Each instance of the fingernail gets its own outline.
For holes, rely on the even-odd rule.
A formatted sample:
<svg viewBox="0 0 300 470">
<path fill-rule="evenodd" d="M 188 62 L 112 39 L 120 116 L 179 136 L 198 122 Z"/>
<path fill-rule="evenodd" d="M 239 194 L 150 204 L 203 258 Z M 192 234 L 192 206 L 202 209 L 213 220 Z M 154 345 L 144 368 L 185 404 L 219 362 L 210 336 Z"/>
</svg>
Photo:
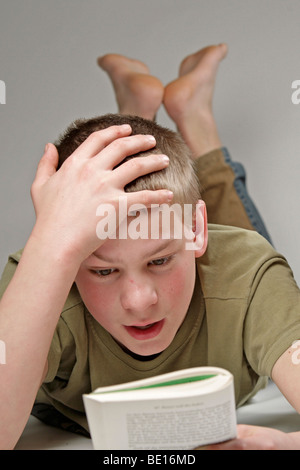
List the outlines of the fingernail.
<svg viewBox="0 0 300 470">
<path fill-rule="evenodd" d="M 169 157 L 166 155 L 162 155 L 162 160 L 167 163 L 169 163 Z"/>
<path fill-rule="evenodd" d="M 45 153 L 48 151 L 49 147 L 49 143 L 47 143 L 45 147 L 44 152 Z"/>
<path fill-rule="evenodd" d="M 124 128 L 122 129 L 126 131 L 128 130 L 131 130 L 131 126 L 128 124 L 124 124 L 120 127 Z"/>
<path fill-rule="evenodd" d="M 173 198 L 173 192 L 171 191 L 166 191 L 167 197 L 167 198 L 170 202 Z"/>
<path fill-rule="evenodd" d="M 156 138 L 155 140 L 154 136 L 151 135 L 147 135 L 147 138 L 150 143 L 155 143 L 156 142 Z"/>
</svg>

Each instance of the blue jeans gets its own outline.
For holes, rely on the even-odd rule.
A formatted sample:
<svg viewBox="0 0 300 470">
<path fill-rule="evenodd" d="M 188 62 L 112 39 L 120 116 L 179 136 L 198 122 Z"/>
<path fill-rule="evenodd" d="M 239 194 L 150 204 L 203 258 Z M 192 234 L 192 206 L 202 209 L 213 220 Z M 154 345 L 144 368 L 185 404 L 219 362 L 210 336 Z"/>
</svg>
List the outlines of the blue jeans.
<svg viewBox="0 0 300 470">
<path fill-rule="evenodd" d="M 239 163 L 232 161 L 227 149 L 223 147 L 222 151 L 224 155 L 225 162 L 231 167 L 235 175 L 234 187 L 243 205 L 251 223 L 256 231 L 265 238 L 272 244 L 271 238 L 257 209 L 254 204 L 249 195 L 246 186 L 246 173 L 244 167 Z"/>
</svg>

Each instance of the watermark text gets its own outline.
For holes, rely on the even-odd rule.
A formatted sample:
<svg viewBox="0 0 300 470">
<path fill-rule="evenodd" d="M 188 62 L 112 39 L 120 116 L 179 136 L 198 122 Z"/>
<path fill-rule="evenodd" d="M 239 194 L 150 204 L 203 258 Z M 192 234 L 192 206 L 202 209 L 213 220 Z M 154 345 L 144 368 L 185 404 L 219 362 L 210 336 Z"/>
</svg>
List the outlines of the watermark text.
<svg viewBox="0 0 300 470">
<path fill-rule="evenodd" d="M 4 341 L 0 340 L 0 364 L 6 364 L 6 345 Z"/>
<path fill-rule="evenodd" d="M 191 204 L 152 204 L 149 208 L 141 204 L 134 204 L 128 207 L 127 198 L 124 196 L 119 198 L 118 205 L 108 204 L 100 204 L 97 209 L 96 214 L 100 219 L 96 228 L 97 237 L 102 240 L 111 239 L 130 239 L 134 240 L 141 239 L 183 239 L 187 242 L 185 246 L 187 250 L 193 250 L 197 248 L 194 243 L 195 237 L 195 233 L 199 233 L 203 228 L 203 220 L 197 216 L 198 212 Z"/>
<path fill-rule="evenodd" d="M 292 345 L 291 348 L 296 350 L 292 353 L 291 359 L 293 364 L 297 365 L 300 364 L 300 340 L 296 340 Z"/>
<path fill-rule="evenodd" d="M 6 85 L 4 81 L 2 80 L 0 80 L 0 104 L 6 104 Z"/>
<path fill-rule="evenodd" d="M 295 89 L 291 96 L 291 100 L 293 104 L 298 105 L 300 102 L 300 80 L 294 80 L 291 85 L 292 89 Z"/>
</svg>

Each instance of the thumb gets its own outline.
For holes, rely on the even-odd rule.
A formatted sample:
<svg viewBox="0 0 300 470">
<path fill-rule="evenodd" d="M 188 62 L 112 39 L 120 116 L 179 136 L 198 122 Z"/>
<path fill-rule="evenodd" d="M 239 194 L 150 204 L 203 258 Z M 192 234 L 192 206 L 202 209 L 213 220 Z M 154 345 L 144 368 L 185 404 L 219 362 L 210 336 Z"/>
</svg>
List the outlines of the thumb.
<svg viewBox="0 0 300 470">
<path fill-rule="evenodd" d="M 42 184 L 46 182 L 53 174 L 55 174 L 57 169 L 59 156 L 56 148 L 52 143 L 48 143 L 45 148 L 44 153 L 38 165 L 35 180 Z"/>
</svg>

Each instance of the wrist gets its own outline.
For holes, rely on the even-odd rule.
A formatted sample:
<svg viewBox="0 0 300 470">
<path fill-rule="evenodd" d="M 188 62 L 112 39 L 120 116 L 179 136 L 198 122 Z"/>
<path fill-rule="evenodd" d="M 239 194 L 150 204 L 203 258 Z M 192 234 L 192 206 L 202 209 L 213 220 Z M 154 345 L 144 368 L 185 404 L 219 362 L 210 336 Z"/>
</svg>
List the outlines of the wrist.
<svg viewBox="0 0 300 470">
<path fill-rule="evenodd" d="M 33 229 L 24 249 L 25 254 L 29 253 L 32 258 L 40 260 L 40 264 L 52 265 L 56 269 L 56 273 L 61 272 L 66 276 L 75 277 L 83 260 L 80 254 L 67 240 L 63 240 L 56 235 L 58 234 L 46 230 L 42 230 L 36 225 Z"/>
</svg>

